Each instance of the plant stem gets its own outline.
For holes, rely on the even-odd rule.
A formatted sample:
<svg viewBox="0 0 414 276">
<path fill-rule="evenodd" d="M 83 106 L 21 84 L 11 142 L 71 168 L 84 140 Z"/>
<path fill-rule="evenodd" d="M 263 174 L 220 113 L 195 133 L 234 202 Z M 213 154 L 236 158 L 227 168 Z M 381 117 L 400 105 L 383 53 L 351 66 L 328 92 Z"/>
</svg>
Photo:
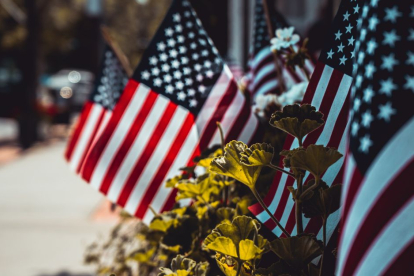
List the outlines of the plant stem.
<svg viewBox="0 0 414 276">
<path fill-rule="evenodd" d="M 271 164 L 267 165 L 269 167 L 273 169 L 287 174 L 293 177 L 294 177 L 294 174 L 283 169 L 270 163 Z"/>
<path fill-rule="evenodd" d="M 216 124 L 219 130 L 220 134 L 221 142 L 221 147 L 224 155 L 224 146 L 225 148 L 224 143 L 225 143 L 224 138 L 224 133 L 220 122 L 218 121 L 217 120 Z"/>
<path fill-rule="evenodd" d="M 301 67 L 301 69 L 304 73 L 308 81 L 310 81 L 310 76 L 308 72 L 306 71 L 304 67 Z"/>
<path fill-rule="evenodd" d="M 270 217 L 282 231 L 287 237 L 290 237 L 290 235 L 286 230 L 274 216 L 268 209 L 267 207 L 260 196 L 255 188 L 251 189 L 251 190 L 254 195 L 259 203 L 262 207 L 268 214 Z"/>
<path fill-rule="evenodd" d="M 322 275 L 324 261 L 324 257 L 326 248 L 326 226 L 327 218 L 323 218 L 323 240 L 324 248 L 323 253 L 321 259 L 321 265 L 319 275 L 320 276 Z"/>
<path fill-rule="evenodd" d="M 299 178 L 297 181 L 297 193 L 295 203 L 296 224 L 297 226 L 297 234 L 299 234 L 303 233 L 302 211 L 302 202 L 300 198 L 300 196 L 302 193 L 302 185 L 303 177 L 302 173 L 299 177 Z"/>
<path fill-rule="evenodd" d="M 224 132 L 222 128 L 221 123 L 217 121 L 216 123 L 220 133 L 221 142 L 221 146 L 223 154 L 224 154 L 225 150 L 224 149 L 225 147 Z M 223 196 L 224 205 L 226 208 L 228 200 L 229 196 L 229 187 L 225 185 L 225 187 L 223 191 Z M 224 177 L 224 183 L 227 179 L 227 177 Z"/>
<path fill-rule="evenodd" d="M 236 276 L 239 276 L 241 271 L 242 263 L 240 262 L 238 262 L 238 267 Z"/>
<path fill-rule="evenodd" d="M 224 191 L 224 207 L 227 207 L 228 203 L 229 192 L 229 188 L 226 184 L 223 191 Z"/>
</svg>

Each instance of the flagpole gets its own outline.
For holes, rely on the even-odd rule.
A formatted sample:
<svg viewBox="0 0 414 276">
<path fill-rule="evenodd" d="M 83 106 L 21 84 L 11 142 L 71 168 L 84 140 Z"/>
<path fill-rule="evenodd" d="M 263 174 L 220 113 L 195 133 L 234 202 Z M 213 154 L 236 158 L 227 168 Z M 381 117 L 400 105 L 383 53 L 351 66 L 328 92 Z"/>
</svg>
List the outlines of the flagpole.
<svg viewBox="0 0 414 276">
<path fill-rule="evenodd" d="M 280 85 L 280 89 L 284 92 L 286 91 L 286 87 L 284 81 L 281 68 L 280 67 L 279 58 L 276 53 L 277 52 L 272 51 L 273 56 L 274 58 L 275 66 L 279 83 Z M 269 9 L 267 4 L 267 0 L 262 0 L 266 21 L 269 37 L 271 39 L 275 37 L 275 35 L 273 31 L 272 25 L 269 13 Z"/>
<path fill-rule="evenodd" d="M 127 74 L 129 78 L 132 77 L 133 71 L 127 58 L 116 42 L 112 37 L 107 27 L 105 26 L 101 26 L 101 32 L 105 40 L 115 53 L 121 64 L 123 68 Z"/>
</svg>

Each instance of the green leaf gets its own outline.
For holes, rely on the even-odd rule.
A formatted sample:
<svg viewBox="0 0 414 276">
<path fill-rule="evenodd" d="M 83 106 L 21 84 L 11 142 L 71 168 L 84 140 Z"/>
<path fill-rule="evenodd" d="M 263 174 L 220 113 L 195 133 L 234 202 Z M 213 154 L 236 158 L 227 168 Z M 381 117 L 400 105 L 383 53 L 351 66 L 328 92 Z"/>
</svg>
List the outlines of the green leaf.
<svg viewBox="0 0 414 276">
<path fill-rule="evenodd" d="M 230 238 L 222 236 L 221 236 L 219 237 L 218 237 L 213 241 L 207 245 L 207 248 L 214 251 L 222 253 L 222 254 L 238 258 L 238 256 L 236 246 Z"/>
<path fill-rule="evenodd" d="M 224 156 L 218 157 L 213 159 L 210 166 L 210 171 L 216 173 L 234 178 L 235 179 L 246 185 L 251 189 L 254 189 L 256 181 L 260 174 L 262 167 L 258 166 L 253 167 L 244 165 L 240 163 L 241 158 L 241 154 L 248 148 L 244 143 L 236 141 L 232 141 L 225 146 L 225 152 Z"/>
<path fill-rule="evenodd" d="M 243 152 L 241 154 L 241 163 L 247 166 L 266 166 L 270 164 L 273 158 L 274 152 L 274 150 L 272 146 L 268 144 L 264 143 L 256 143 L 258 144 L 254 144 L 249 148 L 248 148 Z"/>
<path fill-rule="evenodd" d="M 239 258 L 244 261 L 248 261 L 254 259 L 260 255 L 263 251 L 263 249 L 258 248 L 254 243 L 252 240 L 245 239 L 245 240 L 240 241 L 239 246 Z"/>
<path fill-rule="evenodd" d="M 298 151 L 294 153 L 290 159 L 291 166 L 297 168 L 309 171 L 315 178 L 319 178 L 330 166 L 339 160 L 343 156 L 336 149 L 325 147 L 321 145 L 310 145 L 304 150 Z"/>
<path fill-rule="evenodd" d="M 316 240 L 313 235 L 307 234 L 303 234 L 293 237 L 276 239 L 270 243 L 271 250 L 280 258 L 291 266 L 297 269 L 302 269 L 310 262 L 315 258 L 323 253 L 322 244 Z"/>
<path fill-rule="evenodd" d="M 324 124 L 323 115 L 322 113 L 316 111 L 316 108 L 312 106 L 307 104 L 300 105 L 294 104 L 296 105 L 288 105 L 283 108 L 283 111 L 278 111 L 272 114 L 270 121 L 271 125 L 282 130 L 295 137 L 302 141 L 304 136 L 315 130 Z"/>
</svg>

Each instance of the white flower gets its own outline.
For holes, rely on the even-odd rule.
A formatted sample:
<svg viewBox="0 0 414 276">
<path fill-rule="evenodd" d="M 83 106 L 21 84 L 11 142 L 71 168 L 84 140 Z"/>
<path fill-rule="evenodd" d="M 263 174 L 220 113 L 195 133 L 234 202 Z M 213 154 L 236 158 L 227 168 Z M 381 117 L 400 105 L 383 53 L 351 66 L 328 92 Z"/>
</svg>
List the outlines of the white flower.
<svg viewBox="0 0 414 276">
<path fill-rule="evenodd" d="M 308 85 L 307 81 L 293 85 L 288 91 L 287 91 L 281 95 L 280 95 L 278 99 L 282 106 L 290 105 L 301 102 L 306 91 Z"/>
<path fill-rule="evenodd" d="M 290 28 L 277 29 L 276 32 L 276 37 L 271 39 L 271 45 L 272 43 L 271 49 L 274 50 L 279 50 L 283 48 L 288 48 L 293 45 L 294 45 L 299 42 L 300 38 L 298 34 L 293 34 L 294 30 L 294 27 L 288 27 Z"/>
<path fill-rule="evenodd" d="M 259 116 L 261 117 L 265 117 L 265 111 L 267 107 L 271 104 L 280 105 L 278 98 L 278 96 L 273 94 L 268 94 L 264 95 L 257 95 L 255 98 L 255 104 L 253 107 L 254 112 Z"/>
</svg>

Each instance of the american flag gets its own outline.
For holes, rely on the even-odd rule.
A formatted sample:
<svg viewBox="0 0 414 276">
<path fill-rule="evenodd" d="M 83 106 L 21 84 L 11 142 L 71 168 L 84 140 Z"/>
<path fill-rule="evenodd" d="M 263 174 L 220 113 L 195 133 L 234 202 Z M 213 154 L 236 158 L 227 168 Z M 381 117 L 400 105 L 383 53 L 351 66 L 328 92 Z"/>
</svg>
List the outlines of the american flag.
<svg viewBox="0 0 414 276">
<path fill-rule="evenodd" d="M 275 60 L 270 48 L 270 41 L 263 4 L 261 0 L 256 0 L 255 6 L 254 29 L 254 34 L 250 51 L 249 64 L 249 71 L 247 75 L 249 92 L 253 95 L 261 95 L 269 93 L 280 94 L 286 91 L 281 91 L 278 83 L 277 72 L 275 66 Z M 284 80 L 288 89 L 293 85 L 307 80 L 305 75 L 298 67 L 294 72 L 291 68 L 286 68 L 282 63 L 280 58 L 279 64 L 282 71 Z M 275 33 L 276 29 L 288 27 L 288 25 L 283 17 L 275 8 L 274 1 L 270 0 L 265 0 L 268 2 L 269 14 L 272 24 L 272 32 Z M 314 66 L 312 62 L 308 60 L 305 65 L 305 68 L 310 75 L 314 71 Z"/>
<path fill-rule="evenodd" d="M 414 114 L 412 105 L 414 101 L 414 1 L 371 0 L 366 2 L 362 10 L 362 25 L 357 44 L 357 67 L 354 86 L 351 95 L 351 129 L 344 181 L 343 204 L 338 265 L 338 275 L 414 275 L 413 259 L 414 253 L 414 187 L 412 177 L 414 169 Z"/>
<path fill-rule="evenodd" d="M 220 143 L 220 135 L 215 122 L 220 121 L 226 135 L 226 140 L 238 140 L 250 142 L 258 127 L 258 120 L 251 111 L 250 104 L 238 89 L 233 77 L 208 36 L 188 1 L 184 0 L 175 0 L 172 4 L 163 22 L 146 51 L 132 78 L 128 83 L 118 103 L 115 107 L 111 118 L 99 139 L 88 155 L 82 171 L 82 177 L 111 200 L 121 206 L 130 213 L 147 222 L 153 217 L 150 206 L 157 212 L 170 209 L 175 202 L 176 191 L 165 187 L 165 181 L 180 172 L 179 168 L 191 164 L 194 157 L 207 147 Z"/>
<path fill-rule="evenodd" d="M 346 139 L 349 126 L 348 118 L 349 104 L 349 95 L 352 79 L 354 48 L 358 17 L 361 11 L 359 4 L 352 0 L 343 0 L 332 25 L 331 31 L 327 35 L 324 47 L 322 51 L 302 102 L 311 104 L 324 114 L 325 124 L 305 137 L 303 144 L 304 148 L 311 144 L 318 144 L 336 148 L 343 154 L 346 150 Z M 294 204 L 287 187 L 295 184 L 293 179 L 285 174 L 277 173 L 268 194 L 264 200 L 269 209 L 289 233 L 296 232 Z M 341 183 L 343 172 L 343 157 L 327 170 L 321 179 L 329 185 Z M 278 236 L 282 234 L 260 205 L 256 204 L 250 207 L 253 214 Z M 316 218 L 303 218 L 304 232 L 315 233 L 320 240 L 322 240 L 321 222 Z M 327 241 L 331 237 L 339 222 L 339 211 L 330 215 L 327 224 Z M 285 142 L 284 149 L 293 149 L 299 147 L 298 142 L 289 136 Z M 304 178 L 304 183 L 308 182 L 311 178 L 308 172 Z M 282 159 L 278 165 L 283 166 Z"/>
<path fill-rule="evenodd" d="M 128 81 L 128 76 L 117 55 L 113 49 L 109 45 L 105 44 L 105 49 L 101 64 L 101 69 L 95 82 L 95 86 L 94 90 L 91 94 L 90 98 L 85 104 L 67 146 L 65 153 L 65 158 L 69 163 L 71 169 L 78 173 L 81 169 L 83 163 L 88 152 L 95 140 L 100 134 L 111 116 L 114 107 L 120 97 L 125 86 Z"/>
</svg>

